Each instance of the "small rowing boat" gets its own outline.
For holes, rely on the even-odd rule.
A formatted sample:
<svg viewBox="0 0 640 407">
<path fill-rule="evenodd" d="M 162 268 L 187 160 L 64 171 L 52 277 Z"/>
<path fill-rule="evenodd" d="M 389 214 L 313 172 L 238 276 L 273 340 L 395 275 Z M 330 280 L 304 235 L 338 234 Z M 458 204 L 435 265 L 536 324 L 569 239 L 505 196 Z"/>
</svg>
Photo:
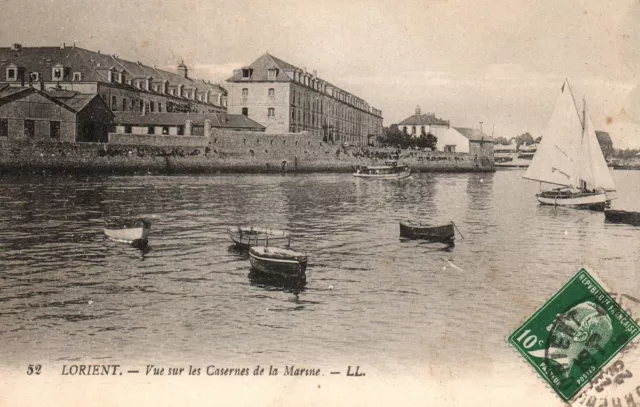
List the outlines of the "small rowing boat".
<svg viewBox="0 0 640 407">
<path fill-rule="evenodd" d="M 247 248 L 254 246 L 267 246 L 271 245 L 288 247 L 290 244 L 290 232 L 279 230 L 256 227 L 242 227 L 228 228 L 228 234 L 231 240 L 238 245 Z"/>
<path fill-rule="evenodd" d="M 353 176 L 362 178 L 395 180 L 407 178 L 411 175 L 411 171 L 407 165 L 400 165 L 395 161 L 388 161 L 382 166 L 356 166 Z"/>
<path fill-rule="evenodd" d="M 104 223 L 104 232 L 106 237 L 114 241 L 118 242 L 131 244 L 137 246 L 143 246 L 147 245 L 149 232 L 151 225 L 150 221 L 140 218 L 106 217 Z"/>
<path fill-rule="evenodd" d="M 453 243 L 455 239 L 454 226 L 454 222 L 444 225 L 431 225 L 418 222 L 404 221 L 406 222 L 400 222 L 400 237 L 408 239 L 418 239 L 436 242 Z"/>
<path fill-rule="evenodd" d="M 265 274 L 277 277 L 294 278 L 302 280 L 306 280 L 306 269 L 308 258 L 305 254 L 288 249 L 275 247 L 253 246 L 249 251 L 250 261 L 252 268 Z"/>
<path fill-rule="evenodd" d="M 611 210 L 607 209 L 604 213 L 605 213 L 605 221 L 613 223 L 623 223 L 632 225 L 636 226 L 640 226 L 640 212 L 627 211 L 621 210 Z"/>
</svg>

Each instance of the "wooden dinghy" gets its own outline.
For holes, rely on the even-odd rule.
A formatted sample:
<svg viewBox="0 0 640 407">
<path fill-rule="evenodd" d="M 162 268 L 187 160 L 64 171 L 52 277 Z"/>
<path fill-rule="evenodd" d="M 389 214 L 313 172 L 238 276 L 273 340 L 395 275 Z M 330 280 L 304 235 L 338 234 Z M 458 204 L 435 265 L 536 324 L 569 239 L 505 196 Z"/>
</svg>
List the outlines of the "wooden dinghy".
<svg viewBox="0 0 640 407">
<path fill-rule="evenodd" d="M 623 223 L 632 225 L 636 226 L 640 226 L 640 212 L 627 211 L 621 210 L 611 210 L 607 209 L 605 212 L 605 219 L 607 222 L 618 223 Z"/>
<path fill-rule="evenodd" d="M 148 238 L 151 224 L 148 220 L 140 218 L 106 217 L 104 223 L 104 232 L 106 237 L 114 241 L 118 242 L 131 244 L 135 246 L 146 246 L 148 243 Z"/>
<path fill-rule="evenodd" d="M 308 258 L 305 254 L 288 249 L 275 247 L 254 246 L 249 249 L 249 257 L 252 268 L 267 275 L 284 278 L 294 278 L 302 280 L 306 280 L 306 270 Z"/>
<path fill-rule="evenodd" d="M 454 225 L 453 221 L 445 225 L 431 225 L 418 222 L 405 221 L 400 223 L 400 237 L 408 239 L 418 239 L 436 242 L 453 243 L 455 239 Z"/>
<path fill-rule="evenodd" d="M 247 248 L 254 246 L 268 246 L 272 245 L 290 247 L 290 233 L 286 231 L 256 227 L 239 227 L 228 229 L 228 234 L 231 240 L 238 245 Z"/>
</svg>

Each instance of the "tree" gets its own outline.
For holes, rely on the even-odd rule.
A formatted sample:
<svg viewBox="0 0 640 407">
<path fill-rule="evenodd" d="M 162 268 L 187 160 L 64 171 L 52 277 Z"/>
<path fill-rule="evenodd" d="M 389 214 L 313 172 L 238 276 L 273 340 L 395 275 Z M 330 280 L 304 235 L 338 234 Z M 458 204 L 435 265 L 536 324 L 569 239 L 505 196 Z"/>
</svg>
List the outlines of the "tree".
<svg viewBox="0 0 640 407">
<path fill-rule="evenodd" d="M 533 144 L 534 140 L 530 133 L 527 132 L 520 135 L 515 138 L 518 148 L 519 146 L 525 144 Z"/>
<path fill-rule="evenodd" d="M 398 147 L 402 147 L 407 146 L 411 137 L 405 132 L 400 131 L 397 124 L 393 124 L 388 127 L 383 129 L 383 135 L 378 138 L 378 139 L 382 145 L 386 145 Z"/>
<path fill-rule="evenodd" d="M 602 151 L 605 158 L 608 158 L 612 156 L 614 150 L 612 141 L 610 135 L 606 132 L 600 131 L 596 131 L 596 135 L 600 146 Z"/>
<path fill-rule="evenodd" d="M 496 144 L 507 145 L 509 144 L 509 141 L 504 137 L 498 137 L 494 139 Z"/>
</svg>

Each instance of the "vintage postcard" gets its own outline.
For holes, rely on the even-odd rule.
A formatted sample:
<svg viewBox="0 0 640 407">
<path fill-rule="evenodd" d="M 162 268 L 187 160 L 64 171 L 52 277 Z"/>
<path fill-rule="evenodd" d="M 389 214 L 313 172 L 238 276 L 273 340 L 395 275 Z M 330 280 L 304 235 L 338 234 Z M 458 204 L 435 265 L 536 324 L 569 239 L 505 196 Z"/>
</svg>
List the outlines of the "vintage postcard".
<svg viewBox="0 0 640 407">
<path fill-rule="evenodd" d="M 639 406 L 640 358 L 638 353 L 640 204 L 640 3 L 636 0 L 610 2 L 430 0 L 401 3 L 385 0 L 350 2 L 155 0 L 129 2 L 4 0 L 0 10 L 0 406 L 203 406 L 442 406 Z"/>
</svg>

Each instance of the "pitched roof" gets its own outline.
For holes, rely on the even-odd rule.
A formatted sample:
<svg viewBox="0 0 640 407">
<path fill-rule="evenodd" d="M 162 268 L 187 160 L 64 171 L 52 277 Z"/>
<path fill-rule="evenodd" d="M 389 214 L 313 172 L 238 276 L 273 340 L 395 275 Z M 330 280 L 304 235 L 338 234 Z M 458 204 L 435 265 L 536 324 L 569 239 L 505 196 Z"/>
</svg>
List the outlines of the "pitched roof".
<svg viewBox="0 0 640 407">
<path fill-rule="evenodd" d="M 243 115 L 237 115 L 222 113 L 150 113 L 143 115 L 137 112 L 132 112 L 116 111 L 115 114 L 114 124 L 125 125 L 146 125 L 169 126 L 179 126 L 184 125 L 187 119 L 190 119 L 194 125 L 203 125 L 205 120 L 210 120 L 212 127 L 220 128 L 265 129 L 265 127 Z"/>
<path fill-rule="evenodd" d="M 432 113 L 427 114 L 415 114 L 402 121 L 397 124 L 400 125 L 449 125 L 449 121 L 434 117 L 436 115 Z"/>
<path fill-rule="evenodd" d="M 98 94 L 86 94 L 73 91 L 67 91 L 55 89 L 48 91 L 41 91 L 33 87 L 14 87 L 11 86 L 0 88 L 0 100 L 9 98 L 12 96 L 17 96 L 23 93 L 28 94 L 37 93 L 57 104 L 61 105 L 77 113 L 83 110 L 94 98 L 98 98 Z"/>
<path fill-rule="evenodd" d="M 6 86 L 1 88 L 0 89 L 0 99 L 7 98 L 13 95 L 19 94 L 19 93 L 27 91 L 32 88 L 26 87 L 14 87 Z"/>
<path fill-rule="evenodd" d="M 489 136 L 477 129 L 460 127 L 453 127 L 464 136 L 471 141 L 482 141 L 480 140 L 489 141 L 493 141 L 493 139 Z"/>
<path fill-rule="evenodd" d="M 209 91 L 213 93 L 227 93 L 222 86 L 200 79 L 185 77 L 180 73 L 166 71 L 137 62 L 128 61 L 115 56 L 92 51 L 74 46 L 70 47 L 23 47 L 17 50 L 6 47 L 0 47 L 0 68 L 3 69 L 12 64 L 23 67 L 29 72 L 39 72 L 44 82 L 55 82 L 52 69 L 56 64 L 60 64 L 69 69 L 64 72 L 64 81 L 70 81 L 74 72 L 82 72 L 82 82 L 109 82 L 107 71 L 111 69 L 124 73 L 130 78 L 151 77 L 155 80 L 167 80 L 173 85 L 181 84 L 186 87 L 196 87 L 201 91 Z"/>
<path fill-rule="evenodd" d="M 270 55 L 269 53 L 265 53 L 248 66 L 242 69 L 252 69 L 250 81 L 267 81 L 288 82 L 293 80 L 293 78 L 286 74 L 285 70 L 301 71 L 301 69 L 296 67 L 295 66 Z M 235 70 L 233 76 L 227 80 L 230 81 L 248 81 L 242 78 L 242 70 Z M 277 69 L 277 74 L 275 79 L 268 79 L 268 71 L 271 69 Z"/>
<path fill-rule="evenodd" d="M 84 109 L 93 99 L 99 96 L 95 94 L 81 94 L 79 93 L 71 97 L 62 99 L 59 99 L 67 105 L 78 112 Z"/>
</svg>

